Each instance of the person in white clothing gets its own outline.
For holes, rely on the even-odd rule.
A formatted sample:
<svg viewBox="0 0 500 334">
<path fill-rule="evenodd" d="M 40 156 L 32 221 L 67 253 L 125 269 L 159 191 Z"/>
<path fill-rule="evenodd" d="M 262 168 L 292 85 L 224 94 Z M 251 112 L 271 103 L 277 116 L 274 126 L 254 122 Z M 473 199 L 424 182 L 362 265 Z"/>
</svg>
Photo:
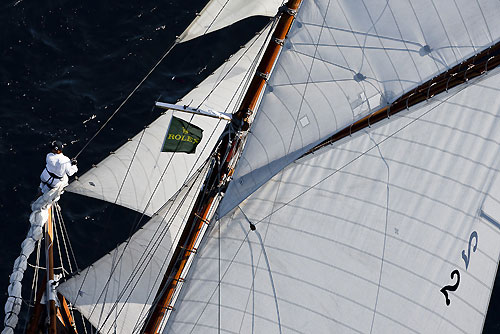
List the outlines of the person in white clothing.
<svg viewBox="0 0 500 334">
<path fill-rule="evenodd" d="M 56 140 L 51 143 L 51 152 L 46 155 L 46 166 L 40 176 L 41 181 L 40 186 L 41 193 L 45 193 L 58 185 L 62 182 L 68 183 L 68 177 L 74 175 L 78 170 L 75 159 L 71 160 L 62 153 L 63 146 L 62 142 Z"/>
</svg>

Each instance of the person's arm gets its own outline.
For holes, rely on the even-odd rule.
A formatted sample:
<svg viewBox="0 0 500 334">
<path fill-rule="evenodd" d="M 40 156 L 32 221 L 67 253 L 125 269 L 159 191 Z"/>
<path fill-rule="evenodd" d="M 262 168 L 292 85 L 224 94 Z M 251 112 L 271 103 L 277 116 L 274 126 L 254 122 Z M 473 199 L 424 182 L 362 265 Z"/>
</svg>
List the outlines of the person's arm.
<svg viewBox="0 0 500 334">
<path fill-rule="evenodd" d="M 78 170 L 78 168 L 76 164 L 75 165 L 71 164 L 68 164 L 67 169 L 66 167 L 66 172 L 68 176 L 71 176 L 75 174 Z"/>
<path fill-rule="evenodd" d="M 69 176 L 71 176 L 75 174 L 78 170 L 76 163 L 76 160 L 71 160 L 68 158 L 64 156 L 64 160 L 66 160 L 64 164 L 65 168 L 65 173 Z"/>
</svg>

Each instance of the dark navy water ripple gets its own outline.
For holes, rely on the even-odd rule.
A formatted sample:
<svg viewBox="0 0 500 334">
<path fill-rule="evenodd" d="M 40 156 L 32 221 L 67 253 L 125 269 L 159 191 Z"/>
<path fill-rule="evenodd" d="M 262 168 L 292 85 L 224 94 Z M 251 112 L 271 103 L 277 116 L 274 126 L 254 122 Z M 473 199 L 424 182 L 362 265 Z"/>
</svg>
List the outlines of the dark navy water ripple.
<svg viewBox="0 0 500 334">
<path fill-rule="evenodd" d="M 66 150 L 68 155 L 75 155 L 169 47 L 206 3 L 202 0 L 161 2 L 157 1 L 128 2 L 114 1 L 29 1 L 7 1 L 0 5 L 0 218 L 0 306 L 5 304 L 9 276 L 14 259 L 19 255 L 21 242 L 28 230 L 29 204 L 35 195 L 49 140 L 60 138 L 68 144 Z M 230 28 L 178 46 L 165 60 L 82 155 L 79 160 L 79 167 L 83 172 L 101 160 L 159 115 L 157 110 L 152 111 L 153 102 L 160 96 L 163 101 L 173 102 L 185 94 L 210 73 L 268 20 L 256 18 L 247 20 Z M 140 215 L 129 210 L 92 199 L 66 193 L 60 201 L 80 267 L 85 267 L 124 240 Z M 484 333 L 500 333 L 500 322 L 495 315 L 499 310 L 500 292 L 496 284 Z M 29 273 L 25 278 L 23 297 L 29 298 L 31 278 Z M 21 333 L 25 316 L 23 312 L 17 332 Z"/>
</svg>

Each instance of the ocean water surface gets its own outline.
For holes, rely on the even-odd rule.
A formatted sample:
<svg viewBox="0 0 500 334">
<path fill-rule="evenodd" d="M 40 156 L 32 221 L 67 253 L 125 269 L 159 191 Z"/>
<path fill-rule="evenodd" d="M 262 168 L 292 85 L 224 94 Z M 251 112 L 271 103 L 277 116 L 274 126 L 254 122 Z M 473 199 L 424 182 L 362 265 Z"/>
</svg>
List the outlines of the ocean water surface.
<svg viewBox="0 0 500 334">
<path fill-rule="evenodd" d="M 66 143 L 65 153 L 71 157 L 79 151 L 170 46 L 205 4 L 205 0 L 138 1 L 54 0 L 38 1 L 16 0 L 3 2 L 0 6 L 0 221 L 0 305 L 4 305 L 12 265 L 20 250 L 20 245 L 29 228 L 30 202 L 34 199 L 49 142 L 57 138 Z M 122 109 L 79 157 L 80 174 L 90 168 L 160 115 L 160 111 L 152 108 L 156 99 L 173 103 L 201 81 L 267 22 L 267 18 L 252 18 L 224 30 L 178 46 L 161 64 Z M 84 268 L 124 240 L 139 217 L 135 212 L 103 202 L 73 194 L 65 194 L 60 202 L 79 267 Z M 500 282 L 497 278 L 484 330 L 485 334 L 500 333 Z M 23 283 L 23 297 L 29 299 L 32 275 L 27 274 Z M 28 299 L 25 301 L 16 333 L 22 333 L 25 323 Z"/>
</svg>

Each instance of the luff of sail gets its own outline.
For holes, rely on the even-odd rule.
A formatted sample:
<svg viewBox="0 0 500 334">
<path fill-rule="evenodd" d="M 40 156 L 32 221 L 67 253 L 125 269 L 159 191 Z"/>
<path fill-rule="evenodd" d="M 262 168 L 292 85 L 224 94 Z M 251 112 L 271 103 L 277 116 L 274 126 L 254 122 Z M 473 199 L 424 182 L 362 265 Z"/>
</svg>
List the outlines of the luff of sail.
<svg viewBox="0 0 500 334">
<path fill-rule="evenodd" d="M 233 208 L 272 176 L 315 145 L 351 123 L 382 107 L 386 106 L 402 95 L 466 59 L 496 43 L 500 38 L 500 28 L 496 22 L 500 9 L 496 1 L 484 0 L 474 2 L 446 0 L 437 2 L 428 0 L 391 2 L 383 1 L 347 1 L 307 1 L 301 8 L 270 79 L 245 146 L 245 151 L 234 174 L 234 181 L 229 185 L 234 197 L 223 202 L 219 213 L 224 214 Z"/>
<path fill-rule="evenodd" d="M 166 333 L 204 333 L 220 331 L 235 333 L 279 333 L 283 332 L 316 333 L 481 333 L 500 255 L 500 162 L 498 154 L 500 147 L 500 69 L 491 72 L 433 98 L 372 127 L 297 160 L 277 174 L 213 226 L 200 247 L 176 306 L 167 324 Z"/>
<path fill-rule="evenodd" d="M 155 212 L 178 190 L 189 175 L 194 172 L 209 155 L 227 122 L 207 117 L 176 112 L 176 116 L 204 129 L 205 135 L 195 154 L 182 154 L 161 152 L 162 144 L 173 113 L 168 111 L 108 157 L 74 181 L 67 189 L 72 192 L 118 204 L 151 216 Z M 244 88 L 245 78 L 253 73 L 251 68 L 268 34 L 270 26 L 250 41 L 211 75 L 178 102 L 180 104 L 203 109 L 232 112 L 239 101 L 234 97 L 239 95 Z"/>
</svg>

